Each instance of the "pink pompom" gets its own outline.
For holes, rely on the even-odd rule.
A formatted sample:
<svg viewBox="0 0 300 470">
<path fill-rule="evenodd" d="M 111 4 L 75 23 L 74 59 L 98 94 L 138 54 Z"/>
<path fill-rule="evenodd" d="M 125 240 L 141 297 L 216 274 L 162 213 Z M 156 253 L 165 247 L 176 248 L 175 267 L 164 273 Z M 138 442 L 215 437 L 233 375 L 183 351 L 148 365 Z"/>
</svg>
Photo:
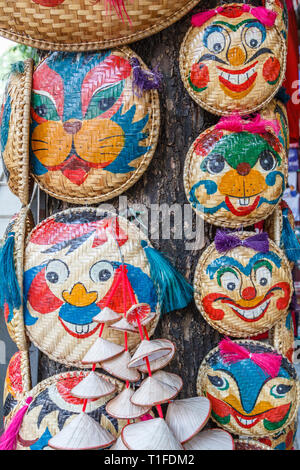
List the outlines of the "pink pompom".
<svg viewBox="0 0 300 470">
<path fill-rule="evenodd" d="M 219 12 L 220 12 L 220 9 L 215 9 L 217 10 L 210 10 L 198 13 L 198 14 L 193 15 L 191 20 L 192 26 L 196 27 L 200 27 L 201 26 L 206 22 L 213 17 Z"/>
<path fill-rule="evenodd" d="M 216 129 L 232 131 L 233 132 L 238 132 L 247 131 L 251 133 L 257 133 L 261 134 L 267 132 L 269 126 L 271 127 L 275 133 L 279 133 L 279 123 L 275 120 L 263 120 L 259 114 L 251 120 L 243 120 L 239 114 L 234 114 L 228 117 L 222 117 L 215 127 Z"/>
<path fill-rule="evenodd" d="M 267 9 L 263 7 L 254 7 L 256 8 L 251 8 L 250 13 L 255 17 L 263 24 L 267 27 L 273 27 L 275 22 L 277 15 L 278 14 L 274 11 Z"/>
<path fill-rule="evenodd" d="M 8 427 L 5 431 L 0 438 L 0 450 L 15 450 L 17 445 L 17 440 L 24 416 L 32 400 L 32 397 L 28 397 L 26 400 L 26 404 L 19 410 L 11 421 Z"/>
</svg>

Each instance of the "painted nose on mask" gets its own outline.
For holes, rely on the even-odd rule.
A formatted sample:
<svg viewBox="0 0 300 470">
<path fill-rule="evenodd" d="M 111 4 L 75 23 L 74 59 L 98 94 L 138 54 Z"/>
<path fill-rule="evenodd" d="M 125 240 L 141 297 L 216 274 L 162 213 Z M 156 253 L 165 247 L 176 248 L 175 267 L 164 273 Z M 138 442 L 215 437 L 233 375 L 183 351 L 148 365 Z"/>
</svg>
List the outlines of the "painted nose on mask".
<svg viewBox="0 0 300 470">
<path fill-rule="evenodd" d="M 82 283 L 78 283 L 73 286 L 73 287 L 70 293 L 68 291 L 64 291 L 62 294 L 63 299 L 68 303 L 74 306 L 83 307 L 90 305 L 96 301 L 97 299 L 97 292 L 91 291 L 93 292 L 88 292 L 85 287 Z"/>
</svg>

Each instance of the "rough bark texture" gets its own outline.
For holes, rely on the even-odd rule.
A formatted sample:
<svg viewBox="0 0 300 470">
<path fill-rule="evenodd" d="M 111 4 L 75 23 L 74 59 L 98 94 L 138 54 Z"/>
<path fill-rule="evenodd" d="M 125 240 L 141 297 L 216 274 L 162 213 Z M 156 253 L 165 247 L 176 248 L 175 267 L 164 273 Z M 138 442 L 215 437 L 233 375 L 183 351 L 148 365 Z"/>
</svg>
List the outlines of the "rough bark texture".
<svg viewBox="0 0 300 470">
<path fill-rule="evenodd" d="M 128 203 L 142 203 L 146 205 L 167 203 L 169 205 L 176 203 L 187 204 L 183 183 L 183 170 L 186 153 L 195 138 L 205 129 L 216 122 L 216 117 L 211 115 L 194 103 L 185 90 L 180 77 L 178 60 L 180 45 L 190 24 L 191 14 L 159 34 L 129 46 L 140 55 L 148 66 L 152 67 L 158 64 L 164 77 L 163 84 L 160 94 L 161 112 L 161 133 L 156 153 L 147 171 L 137 184 L 125 193 L 128 198 Z M 184 381 L 184 386 L 180 398 L 196 396 L 196 380 L 199 366 L 203 358 L 217 343 L 219 339 L 219 334 L 206 323 L 197 309 L 193 301 L 188 308 L 165 315 L 161 320 L 155 332 L 155 337 L 163 337 L 168 338 L 176 344 L 177 350 L 175 357 L 166 370 L 180 374 Z M 195 269 L 202 250 L 186 251 L 185 246 L 186 240 L 153 240 L 153 244 L 167 255 L 181 272 L 192 282 Z M 39 363 L 39 381 L 66 369 L 61 365 L 50 360 L 41 353 Z M 67 207 L 67 205 L 56 200 L 49 198 L 49 212 L 52 213 Z M 214 227 L 205 224 L 205 239 L 206 243 L 213 239 Z M 214 7 L 215 3 L 211 1 L 201 2 L 201 9 Z M 117 206 L 119 201 L 109 201 Z M 198 6 L 194 12 L 200 10 Z"/>
</svg>

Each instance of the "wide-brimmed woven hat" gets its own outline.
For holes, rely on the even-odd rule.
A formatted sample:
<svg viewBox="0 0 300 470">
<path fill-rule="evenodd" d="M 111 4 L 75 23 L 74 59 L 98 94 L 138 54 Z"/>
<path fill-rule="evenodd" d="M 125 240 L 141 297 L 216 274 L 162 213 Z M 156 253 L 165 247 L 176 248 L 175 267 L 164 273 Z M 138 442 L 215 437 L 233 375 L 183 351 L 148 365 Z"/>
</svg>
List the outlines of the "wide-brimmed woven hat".
<svg viewBox="0 0 300 470">
<path fill-rule="evenodd" d="M 151 35 L 165 28 L 178 20 L 195 6 L 200 0 L 175 0 L 171 2 L 167 0 L 117 0 L 113 2 L 109 0 L 1 0 L 0 5 L 0 34 L 9 39 L 34 47 L 47 50 L 60 50 L 73 51 L 98 50 L 129 43 Z M 110 3 L 116 5 L 116 9 L 109 7 Z"/>
<path fill-rule="evenodd" d="M 294 366 L 284 357 L 279 354 L 273 347 L 258 341 L 243 340 L 233 341 L 227 338 L 221 341 L 204 359 L 199 369 L 197 381 L 197 395 L 204 395 L 211 400 L 212 408 L 211 418 L 220 426 L 228 431 L 241 436 L 258 437 L 265 437 L 277 434 L 294 421 L 299 405 L 299 384 Z"/>
<path fill-rule="evenodd" d="M 52 196 L 70 203 L 83 204 L 98 203 L 117 196 L 133 185 L 141 176 L 149 165 L 157 145 L 160 122 L 160 115 L 158 93 L 155 87 L 159 86 L 159 77 L 149 71 L 139 57 L 128 48 L 123 47 L 117 49 L 93 53 L 71 53 L 55 52 L 46 57 L 35 69 L 32 76 L 32 68 L 26 67 L 26 87 L 19 89 L 19 73 L 9 87 L 9 100 L 6 108 L 14 110 L 9 119 L 2 119 L 1 128 L 1 135 L 6 136 L 6 141 L 2 143 L 4 160 L 9 171 L 14 170 L 14 185 L 20 191 L 28 191 L 24 173 L 28 176 L 29 159 L 30 161 L 30 173 L 43 190 Z"/>
<path fill-rule="evenodd" d="M 257 235 L 253 232 L 229 233 L 218 231 L 215 238 L 215 242 L 208 247 L 201 257 L 196 268 L 194 280 L 195 301 L 198 308 L 209 324 L 221 332 L 236 337 L 246 337 L 253 336 L 268 330 L 277 322 L 287 316 L 288 308 L 293 291 L 292 276 L 288 261 L 281 250 L 268 238 L 266 233 Z"/>
<path fill-rule="evenodd" d="M 247 4 L 233 4 L 223 5 L 211 10 L 194 15 L 192 19 L 192 26 L 186 35 L 181 47 L 180 56 L 180 68 L 182 79 L 187 90 L 193 99 L 204 108 L 210 112 L 220 115 L 229 115 L 235 112 L 243 114 L 248 114 L 258 110 L 266 105 L 275 95 L 280 87 L 285 75 L 287 49 L 286 42 L 286 31 L 282 20 L 283 14 L 281 8 L 277 14 L 273 1 L 266 2 L 266 8 L 261 7 L 257 8 Z"/>
</svg>

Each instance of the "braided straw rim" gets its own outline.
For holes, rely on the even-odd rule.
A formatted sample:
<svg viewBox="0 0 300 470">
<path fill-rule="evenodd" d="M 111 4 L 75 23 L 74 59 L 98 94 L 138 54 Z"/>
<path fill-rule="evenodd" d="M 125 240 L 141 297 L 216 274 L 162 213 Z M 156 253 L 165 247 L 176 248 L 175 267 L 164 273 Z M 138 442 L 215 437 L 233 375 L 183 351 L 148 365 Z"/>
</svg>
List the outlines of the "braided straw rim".
<svg viewBox="0 0 300 470">
<path fill-rule="evenodd" d="M 202 385 L 203 379 L 206 374 L 206 370 L 208 367 L 207 361 L 220 349 L 218 345 L 207 354 L 201 363 L 199 367 L 196 383 L 197 396 L 204 396 L 204 390 L 202 389 Z M 284 426 L 284 428 L 288 426 L 291 422 L 295 420 L 300 402 L 300 383 L 298 379 L 295 379 L 296 385 L 296 401 L 293 412 L 289 417 Z M 266 350 L 275 353 L 279 352 L 273 347 L 260 341 L 248 340 L 235 340 L 234 342 L 243 346 L 249 344 L 255 345 L 255 344 L 260 346 Z M 268 434 L 262 434 L 252 429 L 250 434 L 244 433 L 244 435 L 241 431 L 241 435 L 249 436 L 264 437 L 277 434 L 279 430 L 269 431 L 268 430 Z M 294 371 L 297 378 L 297 374 L 293 364 L 285 357 L 284 358 Z M 233 432 L 231 427 L 227 425 L 220 426 L 229 432 Z M 214 419 L 213 415 L 211 415 L 211 419 L 219 426 L 221 425 Z"/>
<path fill-rule="evenodd" d="M 25 241 L 24 252 L 24 258 L 25 256 L 25 250 L 30 240 L 31 235 L 33 231 L 37 230 L 45 224 L 52 218 L 58 215 L 66 215 L 70 214 L 74 211 L 79 212 L 87 212 L 87 211 L 100 213 L 104 212 L 111 216 L 115 218 L 116 214 L 108 210 L 104 210 L 100 208 L 91 207 L 87 206 L 88 207 L 78 207 L 70 208 L 52 215 L 45 219 L 33 228 L 33 229 L 27 236 Z M 58 359 L 54 354 L 50 353 L 41 347 L 41 345 L 37 343 L 36 339 L 31 335 L 30 330 L 26 329 L 26 333 L 30 340 L 35 346 L 52 360 L 60 363 L 70 367 L 76 367 L 83 369 L 92 368 L 93 364 L 83 364 L 79 361 L 72 361 L 72 362 L 62 358 Z M 153 246 L 152 245 L 147 238 L 140 229 L 137 228 L 134 223 L 128 221 L 125 217 L 117 216 L 119 220 L 123 221 L 131 227 L 136 233 L 136 239 L 141 240 L 143 239 L 147 241 L 149 247 Z M 156 308 L 156 316 L 148 323 L 146 327 L 148 332 L 149 337 L 153 335 L 156 327 L 158 323 L 160 316 L 160 307 L 158 301 Z M 140 343 L 140 339 L 135 346 L 131 347 L 129 345 L 129 350 L 132 354 L 136 350 Z M 136 337 L 139 338 L 137 334 Z"/>
<path fill-rule="evenodd" d="M 268 446 L 267 445 L 255 440 L 251 439 L 235 439 L 234 442 L 236 444 L 240 444 L 246 447 L 241 449 L 236 448 L 234 449 L 238 451 L 240 450 L 244 451 L 253 450 L 262 450 L 271 451 L 273 450 L 272 447 Z M 250 445 L 255 446 L 255 449 L 248 449 L 247 446 L 252 446 Z"/>
<path fill-rule="evenodd" d="M 189 37 L 194 28 L 192 25 L 187 32 L 180 47 L 179 62 L 180 73 L 184 86 L 189 94 L 195 102 L 208 111 L 212 113 L 217 115 L 228 116 L 232 114 L 232 111 L 227 111 L 223 109 L 219 109 L 218 107 L 209 105 L 199 97 L 199 95 L 190 87 L 185 71 L 186 50 Z M 287 47 L 286 42 L 282 36 L 277 26 L 274 25 L 272 28 L 276 29 L 278 36 L 280 37 L 281 43 L 282 55 L 281 53 L 282 62 L 282 66 L 280 76 L 278 80 L 277 84 L 272 93 L 262 102 L 255 106 L 251 106 L 249 103 L 249 107 L 245 107 L 243 110 L 239 110 L 240 115 L 250 114 L 255 112 L 266 106 L 275 96 L 280 88 L 285 77 L 285 73 L 287 61 Z M 230 3 L 225 6 L 234 6 L 238 4 L 233 3 Z"/>
<path fill-rule="evenodd" d="M 104 37 L 100 40 L 96 41 L 73 43 L 59 43 L 51 41 L 36 39 L 30 36 L 24 30 L 24 34 L 12 31 L 12 24 L 13 20 L 9 17 L 7 24 L 8 29 L 0 28 L 0 35 L 10 40 L 43 50 L 70 51 L 76 52 L 98 50 L 128 44 L 155 34 L 171 25 L 180 19 L 199 3 L 199 0 L 191 0 L 187 1 L 181 0 L 177 0 L 176 3 L 180 2 L 182 5 L 179 9 L 169 12 L 169 16 L 162 20 L 149 25 L 149 17 L 156 16 L 155 13 L 160 10 L 166 16 L 166 9 L 165 5 L 169 1 L 161 0 L 157 0 L 151 9 L 147 7 L 144 15 L 138 17 L 143 19 L 143 30 L 133 33 L 132 34 L 130 25 L 128 25 L 128 32 L 122 36 L 117 35 L 115 38 L 111 32 L 111 37 Z M 128 4 L 127 10 L 129 15 L 133 20 L 133 16 L 137 13 L 140 15 L 137 4 L 141 1 L 135 0 Z M 62 17 L 63 26 L 69 29 L 66 17 L 55 14 L 55 18 L 58 22 Z M 1 0 L 0 4 L 3 8 L 7 7 L 7 0 Z M 33 18 L 35 27 L 40 15 L 36 14 Z M 28 17 L 29 6 L 25 4 L 24 13 Z M 119 21 L 122 28 L 124 28 L 124 24 L 114 15 L 113 21 Z M 44 28 L 47 23 L 43 23 Z M 34 5 L 31 5 L 31 10 Z"/>
<path fill-rule="evenodd" d="M 293 328 L 291 331 L 290 336 L 288 336 L 285 333 L 286 328 L 285 323 L 285 319 L 282 319 L 274 325 L 274 326 L 270 332 L 270 338 L 269 336 L 270 341 L 274 347 L 275 348 L 284 356 L 286 357 L 286 353 L 292 348 L 294 348 L 294 337 Z"/>
<path fill-rule="evenodd" d="M 247 222 L 242 223 L 238 220 L 229 220 L 223 216 L 210 214 L 206 214 L 196 209 L 192 205 L 192 207 L 196 214 L 204 220 L 213 225 L 218 226 L 230 228 L 237 228 L 250 226 L 261 221 L 263 217 L 257 216 L 252 218 Z M 198 136 L 189 148 L 185 161 L 183 175 L 183 180 L 186 197 L 190 203 L 189 199 L 191 168 L 191 162 L 193 158 L 195 144 L 197 140 L 200 136 Z M 282 168 L 284 176 L 284 182 L 286 187 L 288 176 L 288 169 L 286 152 L 285 151 L 281 144 L 280 144 L 282 151 L 281 150 L 282 158 Z M 273 214 L 274 210 L 280 205 L 281 197 L 277 203 L 278 204 L 269 205 L 267 217 Z M 213 130 L 215 126 L 212 126 L 199 135 L 203 136 L 207 134 Z"/>
<path fill-rule="evenodd" d="M 29 179 L 29 142 L 30 120 L 30 105 L 32 84 L 33 62 L 32 58 L 24 60 L 24 73 L 13 73 L 8 83 L 8 91 L 14 104 L 10 119 L 13 117 L 12 125 L 9 122 L 9 134 L 12 134 L 12 141 L 9 147 L 9 141 L 6 150 L 8 157 L 16 169 L 17 176 L 8 180 L 8 184 L 11 190 L 20 200 L 23 205 L 27 205 L 29 201 L 31 189 L 31 185 Z"/>
<path fill-rule="evenodd" d="M 131 176 L 123 183 L 119 186 L 105 194 L 88 197 L 84 196 L 80 197 L 68 196 L 62 195 L 57 192 L 51 190 L 30 170 L 30 174 L 43 191 L 55 198 L 73 204 L 91 204 L 100 203 L 115 197 L 121 194 L 135 184 L 146 170 L 149 165 L 156 150 L 160 129 L 160 111 L 159 96 L 157 90 L 150 90 L 149 92 L 151 99 L 149 100 L 150 104 L 149 120 L 151 123 L 151 127 L 149 130 L 150 141 L 148 145 L 152 148 L 143 155 L 137 168 L 133 168 Z M 148 68 L 141 58 L 128 47 L 119 47 L 115 49 L 125 55 L 128 59 L 132 57 L 137 57 L 143 67 L 148 69 Z M 41 64 L 50 55 L 47 55 L 37 66 Z M 29 152 L 27 158 L 29 162 Z"/>
<path fill-rule="evenodd" d="M 239 328 L 235 328 L 233 323 L 232 328 L 228 329 L 216 321 L 212 321 L 206 313 L 201 302 L 201 286 L 203 282 L 201 279 L 207 259 L 213 251 L 217 251 L 213 242 L 205 250 L 201 256 L 196 267 L 194 278 L 194 295 L 196 306 L 208 324 L 221 333 L 231 336 L 241 338 L 246 338 L 252 335 L 255 336 L 270 330 L 278 321 L 283 321 L 280 319 L 267 327 L 262 326 L 251 333 L 248 332 L 242 333 Z M 291 296 L 294 289 L 293 286 L 292 276 L 288 260 L 282 250 L 271 240 L 269 240 L 271 247 L 279 252 L 282 262 L 281 269 L 285 270 L 289 278 L 289 284 L 291 288 Z M 234 233 L 242 239 L 255 235 L 255 232 L 244 232 L 240 234 Z M 287 316 L 288 312 L 287 308 L 283 318 Z"/>
</svg>

